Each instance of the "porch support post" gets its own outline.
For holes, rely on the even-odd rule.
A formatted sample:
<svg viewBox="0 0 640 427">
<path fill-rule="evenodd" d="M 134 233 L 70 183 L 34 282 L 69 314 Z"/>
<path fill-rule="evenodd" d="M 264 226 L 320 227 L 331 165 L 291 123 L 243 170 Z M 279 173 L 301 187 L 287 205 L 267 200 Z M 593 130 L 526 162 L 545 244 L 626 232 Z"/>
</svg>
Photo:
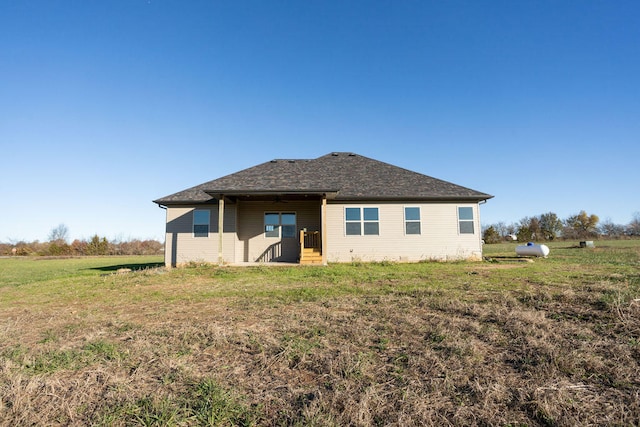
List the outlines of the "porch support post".
<svg viewBox="0 0 640 427">
<path fill-rule="evenodd" d="M 224 220 L 224 197 L 225 196 L 221 195 L 218 202 L 218 208 L 219 206 L 218 213 L 218 264 L 223 266 L 223 242 Z"/>
<path fill-rule="evenodd" d="M 322 198 L 321 219 L 321 241 L 322 263 L 324 266 L 328 265 L 327 258 L 327 224 L 326 217 L 327 201 L 326 194 L 323 194 Z"/>
</svg>

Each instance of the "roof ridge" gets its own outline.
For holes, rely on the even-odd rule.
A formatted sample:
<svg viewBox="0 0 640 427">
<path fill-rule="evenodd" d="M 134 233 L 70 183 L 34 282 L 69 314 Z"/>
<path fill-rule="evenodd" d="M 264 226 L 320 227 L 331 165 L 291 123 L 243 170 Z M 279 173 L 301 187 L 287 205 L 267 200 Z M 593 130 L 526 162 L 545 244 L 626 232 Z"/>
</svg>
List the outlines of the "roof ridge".
<svg viewBox="0 0 640 427">
<path fill-rule="evenodd" d="M 314 160 L 316 159 L 308 159 L 296 158 L 298 159 L 291 158 L 287 159 L 283 158 L 275 158 L 277 159 L 273 159 L 266 163 L 290 162 L 288 163 L 303 162 L 309 162 Z"/>
</svg>

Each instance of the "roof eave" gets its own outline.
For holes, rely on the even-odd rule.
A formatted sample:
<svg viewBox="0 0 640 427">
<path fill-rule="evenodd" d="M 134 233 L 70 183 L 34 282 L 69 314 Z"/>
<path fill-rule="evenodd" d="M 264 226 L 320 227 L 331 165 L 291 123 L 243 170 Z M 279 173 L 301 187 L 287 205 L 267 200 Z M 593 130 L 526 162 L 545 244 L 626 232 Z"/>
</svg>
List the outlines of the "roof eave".
<svg viewBox="0 0 640 427">
<path fill-rule="evenodd" d="M 217 203 L 217 199 L 212 198 L 207 200 L 164 200 L 160 199 L 152 201 L 160 206 L 179 205 L 191 205 L 198 204 L 196 205 L 205 204 L 213 204 Z"/>
<path fill-rule="evenodd" d="M 348 196 L 336 197 L 336 201 L 393 201 L 397 202 L 399 201 L 446 202 L 480 202 L 488 200 L 495 196 L 489 195 L 479 195 L 477 196 L 429 196 L 425 197 L 413 196 Z"/>
<path fill-rule="evenodd" d="M 228 197 L 251 196 L 255 197 L 266 196 L 303 195 L 325 196 L 330 200 L 342 201 L 346 202 L 351 201 L 363 202 L 364 201 L 381 201 L 398 202 L 402 201 L 413 202 L 480 202 L 488 200 L 494 197 L 493 195 L 484 194 L 476 196 L 430 196 L 426 197 L 406 196 L 340 196 L 338 191 L 332 190 L 294 191 L 287 190 L 275 191 L 237 191 L 206 191 L 212 198 L 208 200 L 167 200 L 157 199 L 152 202 L 161 206 L 174 205 L 197 204 L 211 204 L 218 201 L 223 196 Z"/>
</svg>

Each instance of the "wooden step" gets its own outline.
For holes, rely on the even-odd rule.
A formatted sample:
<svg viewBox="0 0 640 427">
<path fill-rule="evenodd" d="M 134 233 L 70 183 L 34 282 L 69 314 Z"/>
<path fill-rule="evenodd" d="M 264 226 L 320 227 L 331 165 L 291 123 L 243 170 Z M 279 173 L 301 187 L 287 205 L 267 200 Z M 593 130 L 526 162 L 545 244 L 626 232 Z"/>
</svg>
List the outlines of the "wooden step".
<svg viewBox="0 0 640 427">
<path fill-rule="evenodd" d="M 322 255 L 319 253 L 314 253 L 312 254 L 303 254 L 302 259 L 311 259 L 322 258 Z"/>
<path fill-rule="evenodd" d="M 322 264 L 322 255 L 320 249 L 316 248 L 304 248 L 301 255 L 302 255 L 300 262 L 300 264 Z"/>
<path fill-rule="evenodd" d="M 302 265 L 320 265 L 322 264 L 322 260 L 321 258 L 317 260 L 305 259 L 301 260 L 300 263 Z"/>
</svg>

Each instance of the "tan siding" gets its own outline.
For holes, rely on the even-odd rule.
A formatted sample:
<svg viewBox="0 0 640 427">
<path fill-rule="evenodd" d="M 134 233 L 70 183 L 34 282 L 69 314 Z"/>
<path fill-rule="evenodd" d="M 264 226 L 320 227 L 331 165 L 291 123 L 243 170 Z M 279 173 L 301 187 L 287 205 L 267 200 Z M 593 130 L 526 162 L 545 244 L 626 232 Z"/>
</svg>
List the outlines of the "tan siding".
<svg viewBox="0 0 640 427">
<path fill-rule="evenodd" d="M 295 262 L 299 255 L 299 243 L 297 235 L 292 239 L 267 238 L 264 234 L 264 212 L 296 212 L 297 231 L 305 227 L 310 231 L 320 230 L 320 201 L 300 202 L 289 201 L 291 202 L 241 202 L 238 206 L 238 247 L 236 251 L 236 260 L 245 262 L 280 261 Z"/>
<path fill-rule="evenodd" d="M 387 260 L 396 261 L 475 259 L 481 258 L 481 249 L 479 231 L 478 209 L 476 204 L 465 204 L 460 206 L 474 206 L 474 219 L 475 233 L 471 235 L 460 235 L 458 231 L 457 204 L 392 203 L 346 204 L 332 203 L 327 206 L 328 225 L 327 230 L 328 262 L 375 261 Z M 366 206 L 379 207 L 380 234 L 376 236 L 346 236 L 344 229 L 344 206 Z M 421 235 L 405 235 L 404 222 L 404 206 L 421 207 Z"/>
<path fill-rule="evenodd" d="M 347 204 L 329 202 L 327 206 L 327 258 L 328 262 L 381 261 L 386 260 L 399 261 L 480 259 L 482 254 L 478 204 L 430 203 L 369 203 Z M 242 202 L 225 204 L 225 224 L 223 246 L 223 262 L 262 261 L 276 260 L 294 262 L 298 259 L 299 246 L 297 238 L 283 240 L 266 238 L 263 231 L 264 212 L 296 212 L 297 230 L 305 228 L 309 231 L 320 230 L 321 201 L 315 200 L 307 202 Z M 210 209 L 210 232 L 207 238 L 192 236 L 193 206 L 172 206 L 167 209 L 166 247 L 165 258 L 167 265 L 174 265 L 200 261 L 214 263 L 218 262 L 218 205 L 197 206 L 197 209 Z M 344 206 L 374 206 L 379 208 L 380 236 L 346 236 L 344 229 Z M 404 206 L 421 207 L 421 235 L 404 235 Z M 474 208 L 474 234 L 458 234 L 457 206 L 470 206 Z"/>
<path fill-rule="evenodd" d="M 237 204 L 233 204 L 225 202 L 223 240 L 223 261 L 226 263 L 231 263 L 236 262 L 235 254 L 236 250 L 235 247 L 237 243 L 237 217 L 236 212 L 237 208 Z M 217 230 L 218 212 L 217 209 L 214 215 L 216 223 L 216 228 Z"/>
<path fill-rule="evenodd" d="M 165 264 L 169 266 L 179 265 L 191 262 L 201 262 L 218 263 L 218 205 L 203 205 L 196 208 L 190 206 L 172 207 L 167 208 L 166 246 L 165 253 Z M 235 206 L 226 204 L 225 209 L 225 224 L 223 246 L 223 259 L 227 262 L 235 262 Z M 193 237 L 193 209 L 205 209 L 210 211 L 209 237 Z"/>
</svg>

